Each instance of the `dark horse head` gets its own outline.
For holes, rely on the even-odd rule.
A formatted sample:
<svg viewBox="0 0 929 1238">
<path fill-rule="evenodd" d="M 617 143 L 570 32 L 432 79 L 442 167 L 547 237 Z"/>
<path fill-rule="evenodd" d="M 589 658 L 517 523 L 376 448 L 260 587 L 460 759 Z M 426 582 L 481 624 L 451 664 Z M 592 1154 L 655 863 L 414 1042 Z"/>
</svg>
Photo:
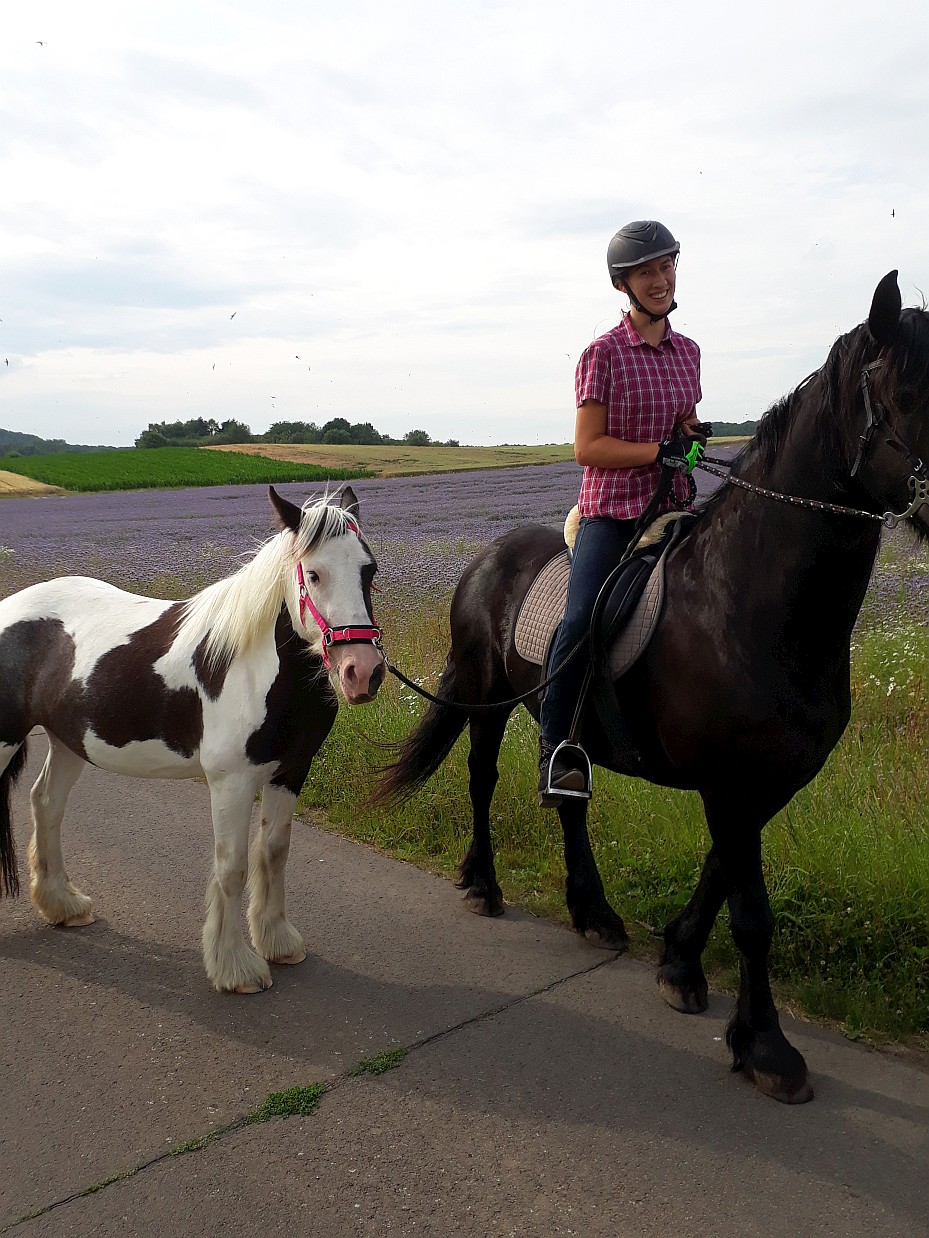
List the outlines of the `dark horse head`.
<svg viewBox="0 0 929 1238">
<path fill-rule="evenodd" d="M 739 460 L 735 472 L 749 480 L 763 478 L 767 486 L 803 497 L 817 497 L 878 514 L 906 515 L 917 535 L 929 535 L 929 506 L 913 504 L 929 480 L 929 345 L 929 316 L 924 309 L 903 309 L 895 270 L 879 281 L 867 321 L 836 340 L 824 365 L 763 417 L 757 435 Z M 710 509 L 732 498 L 725 490 L 708 505 Z"/>
<path fill-rule="evenodd" d="M 735 1063 L 765 1094 L 793 1103 L 812 1097 L 804 1059 L 782 1034 L 766 974 L 773 924 L 761 863 L 761 828 L 819 771 L 850 719 L 850 640 L 885 525 L 903 518 L 923 537 L 929 529 L 929 314 L 923 309 L 902 310 L 896 271 L 879 282 L 867 321 L 836 341 L 823 367 L 770 410 L 733 471 L 740 485 L 722 486 L 667 558 L 664 609 L 644 656 L 610 685 L 630 741 L 620 750 L 597 712 L 584 712 L 581 739 L 594 764 L 701 794 L 712 844 L 690 903 L 666 927 L 658 975 L 661 993 L 674 1008 L 694 1013 L 706 1009 L 708 990 L 700 959 L 719 910 L 726 901 L 741 968 L 739 997 L 726 1035 Z M 451 606 L 451 648 L 437 698 L 384 774 L 378 793 L 385 801 L 411 795 L 440 766 L 467 722 L 471 741 L 469 765 L 474 837 L 458 873 L 470 908 L 482 915 L 502 914 L 504 901 L 494 871 L 490 824 L 499 749 L 513 698 L 527 692 L 526 706 L 537 717 L 542 670 L 523 659 L 515 646 L 515 617 L 542 567 L 565 550 L 560 535 L 543 526 L 522 526 L 494 541 L 467 567 Z M 567 903 L 575 929 L 598 944 L 621 950 L 627 941 L 623 923 L 608 901 L 588 842 L 585 800 L 566 800 L 558 810 L 565 838 Z"/>
</svg>

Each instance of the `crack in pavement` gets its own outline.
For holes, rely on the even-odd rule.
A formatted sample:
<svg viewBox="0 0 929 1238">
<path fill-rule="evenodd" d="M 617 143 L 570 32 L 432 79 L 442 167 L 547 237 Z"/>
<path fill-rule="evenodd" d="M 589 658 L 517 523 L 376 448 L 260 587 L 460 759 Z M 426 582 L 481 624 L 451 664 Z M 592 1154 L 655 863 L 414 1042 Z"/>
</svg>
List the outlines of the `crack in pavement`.
<svg viewBox="0 0 929 1238">
<path fill-rule="evenodd" d="M 200 1151 L 225 1137 L 249 1126 L 262 1124 L 277 1116 L 289 1117 L 298 1115 L 261 1114 L 267 1099 L 258 1108 L 198 1137 L 194 1137 L 135 1165 L 117 1172 L 109 1177 L 50 1202 L 0 1226 L 0 1235 L 5 1234 L 21 1225 L 134 1177 L 161 1163 Z M 592 964 L 560 977 L 536 989 L 473 1015 L 449 1027 L 420 1038 L 403 1047 L 404 1057 L 389 1069 L 396 1069 L 412 1053 L 448 1038 L 472 1026 L 491 1020 L 527 1002 L 543 996 L 576 979 L 604 968 L 621 957 L 622 951 L 609 951 L 608 956 Z M 318 1101 L 342 1089 L 347 1084 L 358 1083 L 360 1077 L 372 1073 L 357 1066 L 342 1072 L 325 1084 L 313 1085 L 322 1088 Z"/>
</svg>

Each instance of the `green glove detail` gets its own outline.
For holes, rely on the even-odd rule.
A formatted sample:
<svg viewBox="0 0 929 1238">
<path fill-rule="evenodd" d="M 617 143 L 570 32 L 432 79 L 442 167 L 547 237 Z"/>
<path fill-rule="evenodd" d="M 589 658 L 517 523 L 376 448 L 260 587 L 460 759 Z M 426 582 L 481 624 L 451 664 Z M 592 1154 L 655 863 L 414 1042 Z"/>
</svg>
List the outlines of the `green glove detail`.
<svg viewBox="0 0 929 1238">
<path fill-rule="evenodd" d="M 687 471 L 689 475 L 693 470 L 702 459 L 705 453 L 705 443 L 696 437 L 685 454 L 685 458 L 687 462 Z"/>
</svg>

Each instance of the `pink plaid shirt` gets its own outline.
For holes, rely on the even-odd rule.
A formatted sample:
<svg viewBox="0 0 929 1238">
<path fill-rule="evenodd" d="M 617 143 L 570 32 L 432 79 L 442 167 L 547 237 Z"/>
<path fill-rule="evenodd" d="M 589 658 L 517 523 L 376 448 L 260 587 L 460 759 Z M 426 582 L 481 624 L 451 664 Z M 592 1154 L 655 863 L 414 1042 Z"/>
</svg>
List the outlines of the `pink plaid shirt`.
<svg viewBox="0 0 929 1238">
<path fill-rule="evenodd" d="M 702 396 L 700 384 L 700 351 L 695 342 L 668 327 L 662 341 L 656 348 L 644 342 L 627 314 L 615 328 L 593 341 L 582 354 L 576 370 L 576 407 L 591 398 L 607 407 L 607 434 L 620 440 L 635 442 L 661 442 L 671 437 L 676 426 L 692 413 Z M 586 466 L 579 497 L 580 516 L 608 516 L 619 519 L 637 518 L 643 511 L 657 488 L 663 466 L 654 463 L 643 467 L 610 469 Z M 662 510 L 688 505 L 691 488 L 686 474 L 674 473 L 674 489 L 662 505 Z"/>
</svg>

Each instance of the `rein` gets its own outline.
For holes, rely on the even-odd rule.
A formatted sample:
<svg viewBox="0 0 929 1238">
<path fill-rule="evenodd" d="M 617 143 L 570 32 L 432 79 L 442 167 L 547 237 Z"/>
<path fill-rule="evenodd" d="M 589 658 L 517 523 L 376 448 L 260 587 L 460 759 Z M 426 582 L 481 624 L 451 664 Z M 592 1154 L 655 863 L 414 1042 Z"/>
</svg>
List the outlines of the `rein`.
<svg viewBox="0 0 929 1238">
<path fill-rule="evenodd" d="M 296 571 L 299 590 L 299 607 L 301 624 L 307 628 L 305 615 L 308 610 L 320 630 L 323 641 L 321 653 L 324 665 L 328 670 L 331 665 L 329 650 L 332 645 L 338 643 L 357 643 L 370 642 L 383 653 L 382 644 L 382 630 L 374 625 L 366 626 L 346 626 L 339 628 L 332 628 L 313 602 L 306 584 L 302 564 L 298 561 Z M 360 536 L 359 527 L 351 522 L 346 525 L 350 531 Z"/>
</svg>

